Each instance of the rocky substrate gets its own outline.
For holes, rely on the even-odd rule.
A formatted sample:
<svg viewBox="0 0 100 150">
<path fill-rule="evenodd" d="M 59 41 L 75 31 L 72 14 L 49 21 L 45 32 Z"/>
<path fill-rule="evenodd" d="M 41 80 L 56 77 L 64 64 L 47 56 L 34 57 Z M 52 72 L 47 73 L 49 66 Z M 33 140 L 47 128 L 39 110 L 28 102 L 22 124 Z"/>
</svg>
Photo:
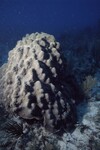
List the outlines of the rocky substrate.
<svg viewBox="0 0 100 150">
<path fill-rule="evenodd" d="M 27 36 L 23 40 L 19 42 L 15 49 L 10 52 L 10 56 L 7 64 L 3 65 L 0 69 L 0 102 L 1 100 L 0 109 L 0 150 L 99 150 L 100 146 L 100 70 L 98 70 L 94 76 L 97 81 L 95 84 L 95 86 L 90 89 L 87 97 L 82 101 L 81 99 L 77 101 L 78 96 L 73 95 L 74 92 L 77 86 L 75 86 L 73 91 L 72 85 L 75 85 L 76 82 L 72 82 L 71 77 L 65 80 L 66 77 L 69 77 L 69 75 L 65 76 L 63 70 L 64 65 L 62 62 L 62 57 L 58 53 L 59 45 L 55 41 L 54 39 L 55 38 L 43 33 L 43 36 L 46 38 L 41 42 L 41 35 L 36 34 L 35 35 Z M 42 107 L 46 102 L 41 103 L 41 96 L 47 91 L 46 86 L 48 87 L 51 84 L 51 80 L 54 88 L 50 87 L 51 91 L 49 94 L 54 95 L 54 103 L 58 99 L 60 103 L 55 106 L 53 102 L 49 105 L 54 107 L 54 111 L 52 112 L 50 107 L 48 107 L 48 113 L 46 113 L 46 108 Z M 29 58 L 32 57 L 31 62 L 31 66 L 27 66 L 29 70 L 30 74 L 26 74 L 23 80 L 21 72 L 27 64 L 26 58 L 21 68 L 17 64 L 23 60 L 27 55 L 19 55 L 21 51 L 26 50 L 26 47 L 29 53 Z M 37 100 L 36 104 L 37 104 L 40 109 L 40 117 L 38 114 L 38 117 L 31 113 L 36 108 L 32 105 L 28 108 L 29 97 L 27 97 L 27 92 L 36 96 Z M 37 82 L 37 78 L 40 83 L 44 83 L 42 93 L 36 93 L 37 89 L 35 87 L 36 84 L 32 84 L 29 82 L 33 80 L 31 75 L 34 75 L 30 68 L 33 66 L 36 61 L 38 65 L 35 66 L 36 77 L 33 81 Z M 69 131 L 69 127 L 73 123 L 67 120 L 66 125 L 68 126 L 59 126 L 59 128 L 55 128 L 57 121 L 59 117 L 59 113 L 61 116 L 60 121 L 62 121 L 62 117 L 64 117 L 64 120 L 68 119 L 67 115 L 70 114 L 69 118 L 77 120 L 74 123 L 74 128 L 72 127 Z M 47 63 L 47 59 L 49 62 L 55 58 L 54 55 L 55 55 L 53 47 L 54 45 L 56 46 L 55 50 L 56 54 L 56 64 L 54 64 L 56 72 L 51 65 Z M 74 106 L 76 105 L 75 113 L 75 117 L 77 113 L 77 119 L 72 116 L 72 109 L 67 110 L 73 105 Z M 19 84 L 20 89 L 18 94 L 22 94 L 20 91 L 22 87 L 22 93 L 24 93 L 16 98 L 14 94 L 14 90 L 17 91 L 18 89 Z M 29 52 L 29 47 L 27 47 L 27 42 L 30 47 L 34 48 L 34 51 L 37 56 L 32 56 L 32 51 Z M 61 72 L 63 76 L 62 81 L 58 82 L 61 78 L 60 77 L 61 74 L 58 73 L 59 68 L 57 68 L 57 64 L 62 68 Z M 43 59 L 45 50 L 50 50 L 50 44 L 51 46 L 51 53 L 45 52 L 50 56 Z M 41 115 L 48 120 L 45 124 L 43 119 L 42 123 L 36 119 L 41 117 Z M 47 80 L 48 74 L 46 71 L 47 64 L 51 73 L 50 80 Z M 25 80 L 26 80 L 30 88 L 34 87 L 35 88 L 28 91 L 28 88 L 24 87 Z M 62 111 L 63 103 L 67 106 L 66 112 L 65 116 Z M 17 83 L 18 75 L 22 81 L 22 85 Z M 42 49 L 41 45 L 39 48 L 39 43 L 43 44 L 46 45 L 46 49 Z M 39 64 L 40 58 L 46 65 L 42 66 Z M 43 72 L 39 73 L 42 68 L 47 76 L 43 76 Z M 51 120 L 51 114 L 54 114 L 53 123 Z M 62 84 L 67 88 L 62 88 L 60 84 Z M 38 86 L 39 90 L 41 90 L 41 86 Z M 38 55 L 37 52 L 43 52 Z M 67 95 L 64 93 L 67 89 Z M 35 116 L 35 120 L 33 122 L 32 120 Z M 52 98 L 48 100 L 52 102 Z M 30 101 L 30 105 L 34 102 Z M 49 127 L 48 121 L 51 123 Z M 36 47 L 39 51 L 36 52 Z M 21 101 L 20 97 L 24 98 Z M 16 57 L 19 59 L 15 61 Z M 18 69 L 16 71 L 15 65 Z M 5 87 L 6 92 L 3 91 Z M 73 98 L 75 98 L 75 105 Z M 73 96 L 71 98 L 71 92 Z M 52 79 L 56 79 L 57 83 L 56 81 Z M 31 39 L 34 37 L 34 40 Z M 28 59 L 28 52 L 27 57 Z"/>
<path fill-rule="evenodd" d="M 94 89 L 94 91 L 98 88 L 97 92 L 93 93 L 92 97 L 87 100 L 89 101 L 84 102 L 77 107 L 78 117 L 78 121 L 75 128 L 71 131 L 66 131 L 65 129 L 63 133 L 58 130 L 54 132 L 51 132 L 45 129 L 41 124 L 35 123 L 33 124 L 35 125 L 30 125 L 25 122 L 18 117 L 14 116 L 13 116 L 12 120 L 10 115 L 8 119 L 7 118 L 6 114 L 5 117 L 1 116 L 0 122 L 2 126 L 0 130 L 0 149 L 3 150 L 23 150 L 34 150 L 38 149 L 43 150 L 92 150 L 99 150 L 100 146 L 100 94 L 100 82 L 99 80 Z M 2 122 L 2 120 L 5 120 L 5 123 Z"/>
</svg>

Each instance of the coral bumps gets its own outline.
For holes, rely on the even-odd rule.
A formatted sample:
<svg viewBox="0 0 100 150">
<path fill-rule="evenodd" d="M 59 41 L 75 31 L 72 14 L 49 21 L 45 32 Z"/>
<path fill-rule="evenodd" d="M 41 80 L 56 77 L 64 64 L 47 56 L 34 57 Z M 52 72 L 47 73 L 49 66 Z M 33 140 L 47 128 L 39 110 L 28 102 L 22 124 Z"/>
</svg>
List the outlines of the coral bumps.
<svg viewBox="0 0 100 150">
<path fill-rule="evenodd" d="M 54 37 L 48 34 L 44 33 L 34 33 L 36 34 L 26 35 L 22 40 L 18 42 L 15 48 L 9 52 L 9 56 L 8 61 L 4 84 L 5 90 L 4 89 L 5 101 L 6 107 L 9 111 L 17 113 L 19 116 L 25 119 L 31 119 L 42 120 L 44 126 L 48 126 L 52 128 L 58 128 L 62 126 L 62 125 L 66 125 L 73 123 L 75 120 L 75 114 L 71 100 L 70 101 L 68 97 L 66 97 L 65 90 L 65 70 L 62 57 L 60 53 L 59 44 L 55 39 Z"/>
</svg>

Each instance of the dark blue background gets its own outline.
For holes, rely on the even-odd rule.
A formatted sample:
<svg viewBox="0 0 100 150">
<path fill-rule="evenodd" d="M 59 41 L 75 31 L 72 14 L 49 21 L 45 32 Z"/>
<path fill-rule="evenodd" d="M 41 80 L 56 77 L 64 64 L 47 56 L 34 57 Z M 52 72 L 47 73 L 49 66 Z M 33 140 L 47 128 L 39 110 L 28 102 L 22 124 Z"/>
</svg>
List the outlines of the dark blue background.
<svg viewBox="0 0 100 150">
<path fill-rule="evenodd" d="M 16 39 L 16 40 L 20 38 L 26 34 L 26 33 L 39 32 L 41 31 L 56 35 L 62 33 L 60 32 L 65 32 L 68 30 L 75 30 L 88 26 L 93 26 L 100 18 L 100 0 L 0 0 L 0 42 L 6 42 L 10 40 L 10 41 Z"/>
</svg>

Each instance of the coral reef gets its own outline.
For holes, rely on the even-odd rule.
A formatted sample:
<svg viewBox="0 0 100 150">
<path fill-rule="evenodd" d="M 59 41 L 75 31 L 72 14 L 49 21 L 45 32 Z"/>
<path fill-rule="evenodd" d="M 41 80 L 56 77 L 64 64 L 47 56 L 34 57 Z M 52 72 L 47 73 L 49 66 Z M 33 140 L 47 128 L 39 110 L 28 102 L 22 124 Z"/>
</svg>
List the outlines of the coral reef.
<svg viewBox="0 0 100 150">
<path fill-rule="evenodd" d="M 60 46 L 53 36 L 50 35 L 45 33 L 34 33 L 36 34 L 26 35 L 22 40 L 18 42 L 15 48 L 9 52 L 9 56 L 6 71 L 4 78 L 4 101 L 7 110 L 16 113 L 21 117 L 25 119 L 37 120 L 42 121 L 44 126 L 47 127 L 55 128 L 59 128 L 63 126 L 68 127 L 72 125 L 76 122 L 76 117 L 75 106 L 72 99 L 71 98 L 69 93 L 73 93 L 71 90 L 70 84 L 72 84 L 74 89 L 78 87 L 78 86 L 75 87 L 75 83 L 73 79 L 73 83 L 70 78 L 67 78 L 66 73 L 66 69 L 63 60 L 63 58 L 60 52 Z"/>
<path fill-rule="evenodd" d="M 99 56 L 99 43 L 95 42 L 100 38 L 94 40 L 94 44 L 92 41 L 85 33 L 83 39 L 83 35 L 81 40 L 76 39 L 76 46 L 70 35 L 67 40 L 63 39 L 69 44 L 69 51 L 66 44 L 64 43 L 66 48 L 63 52 L 66 57 L 68 62 L 63 58 L 61 50 L 58 43 L 53 36 L 45 33 L 34 33 L 36 34 L 26 35 L 22 40 L 18 42 L 16 46 L 9 54 L 8 63 L 3 65 L 0 69 L 0 150 L 41 150 L 80 150 L 99 150 L 100 148 L 100 79 Z M 79 89 L 80 88 L 76 81 L 82 85 L 83 91 L 85 94 L 84 101 L 82 101 L 83 95 Z M 4 105 L 7 107 L 5 111 Z M 70 126 L 72 130 L 68 130 Z M 71 127 L 74 123 L 74 128 Z M 54 131 L 54 128 L 59 129 Z M 70 63 L 72 64 L 72 69 L 70 64 Z M 77 81 L 75 78 L 76 75 Z"/>
</svg>

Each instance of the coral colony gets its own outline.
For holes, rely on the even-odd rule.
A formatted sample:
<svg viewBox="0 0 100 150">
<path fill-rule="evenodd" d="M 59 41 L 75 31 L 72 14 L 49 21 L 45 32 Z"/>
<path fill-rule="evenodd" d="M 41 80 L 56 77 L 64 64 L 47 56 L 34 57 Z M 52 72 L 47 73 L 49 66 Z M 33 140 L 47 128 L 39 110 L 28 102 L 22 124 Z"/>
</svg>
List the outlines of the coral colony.
<svg viewBox="0 0 100 150">
<path fill-rule="evenodd" d="M 81 57 L 80 57 L 79 53 L 76 60 L 74 59 L 75 55 L 71 55 L 71 64 L 73 61 L 73 68 L 69 69 L 70 65 L 63 55 L 63 49 L 60 48 L 60 45 L 53 36 L 43 32 L 41 33 L 33 33 L 30 35 L 27 34 L 22 40 L 18 41 L 16 47 L 9 52 L 8 62 L 1 67 L 0 68 L 0 150 L 8 149 L 19 150 L 32 150 L 30 149 L 49 150 L 88 150 L 92 149 L 96 150 L 100 149 L 100 93 L 100 69 L 93 68 L 93 62 L 88 63 L 86 55 L 90 57 L 89 53 Z M 93 76 L 93 71 L 91 71 L 91 67 L 95 70 L 95 74 Z M 67 50 L 64 54 L 65 54 L 69 57 Z M 81 65 L 79 65 L 82 57 L 83 58 Z M 71 50 L 71 54 L 74 49 Z M 98 57 L 96 57 L 98 63 Z"/>
<path fill-rule="evenodd" d="M 75 117 L 76 115 L 74 109 L 73 110 L 74 105 L 73 103 L 66 94 L 66 72 L 64 66 L 63 59 L 60 53 L 60 45 L 55 39 L 53 36 L 45 33 L 34 33 L 36 34 L 27 35 L 20 41 L 19 41 L 14 49 L 10 51 L 9 56 L 7 67 L 6 74 L 4 78 L 4 83 L 5 93 L 4 91 L 5 102 L 7 110 L 9 110 L 16 113 L 21 117 L 25 119 L 30 119 L 43 120 L 43 124 L 44 126 L 48 126 L 52 128 L 59 128 L 62 126 L 66 126 L 66 125 L 75 123 L 76 119 Z"/>
</svg>

